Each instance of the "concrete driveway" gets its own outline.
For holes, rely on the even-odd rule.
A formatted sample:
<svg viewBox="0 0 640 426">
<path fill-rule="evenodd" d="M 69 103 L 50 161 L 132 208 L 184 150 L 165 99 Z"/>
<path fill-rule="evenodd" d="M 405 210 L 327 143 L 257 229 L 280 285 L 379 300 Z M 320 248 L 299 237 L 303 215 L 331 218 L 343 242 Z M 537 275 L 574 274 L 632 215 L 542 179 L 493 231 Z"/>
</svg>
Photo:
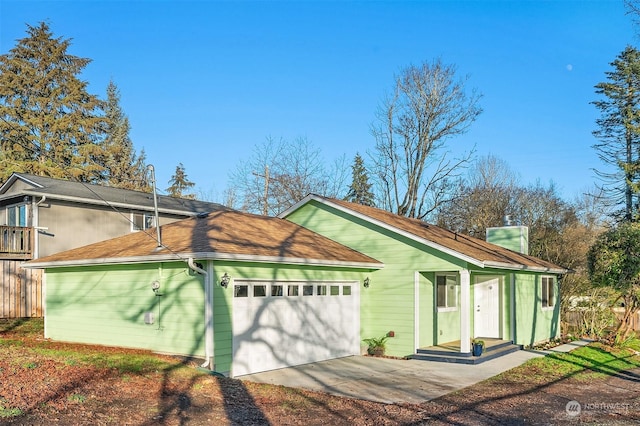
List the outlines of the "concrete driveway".
<svg viewBox="0 0 640 426">
<path fill-rule="evenodd" d="M 545 354 L 521 350 L 477 365 L 469 365 L 416 360 L 407 360 L 354 356 L 237 377 L 242 380 L 272 384 L 323 392 L 341 396 L 386 403 L 421 403 L 474 384 L 522 364 L 528 360 Z"/>
</svg>

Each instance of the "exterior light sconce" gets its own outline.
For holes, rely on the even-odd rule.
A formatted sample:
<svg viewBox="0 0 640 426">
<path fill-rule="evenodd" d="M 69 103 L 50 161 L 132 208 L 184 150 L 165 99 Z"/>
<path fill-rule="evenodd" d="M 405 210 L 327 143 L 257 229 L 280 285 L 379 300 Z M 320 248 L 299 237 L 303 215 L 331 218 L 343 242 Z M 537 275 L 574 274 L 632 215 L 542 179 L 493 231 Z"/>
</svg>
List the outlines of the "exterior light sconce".
<svg viewBox="0 0 640 426">
<path fill-rule="evenodd" d="M 160 282 L 156 280 L 152 282 L 151 287 L 156 296 L 161 296 L 163 295 L 159 293 L 160 286 Z"/>
<path fill-rule="evenodd" d="M 370 284 L 370 280 L 369 277 L 366 277 L 364 280 L 363 284 L 365 288 L 369 288 Z"/>
<path fill-rule="evenodd" d="M 230 282 L 231 278 L 226 272 L 225 272 L 223 276 L 221 277 L 220 286 L 224 287 L 222 288 L 227 288 Z"/>
</svg>

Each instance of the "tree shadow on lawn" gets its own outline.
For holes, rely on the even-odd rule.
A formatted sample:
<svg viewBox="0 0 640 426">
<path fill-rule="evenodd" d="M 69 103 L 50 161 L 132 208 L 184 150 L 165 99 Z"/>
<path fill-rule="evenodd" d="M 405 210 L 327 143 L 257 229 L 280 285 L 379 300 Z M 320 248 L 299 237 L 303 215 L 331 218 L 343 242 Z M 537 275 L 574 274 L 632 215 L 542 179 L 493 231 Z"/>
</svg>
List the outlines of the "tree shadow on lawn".
<svg viewBox="0 0 640 426">
<path fill-rule="evenodd" d="M 530 424 L 530 419 L 524 419 L 525 412 L 539 416 L 547 416 L 547 422 L 564 413 L 567 403 L 575 399 L 552 393 L 550 388 L 576 376 L 590 371 L 617 378 L 635 383 L 640 383 L 640 375 L 632 371 L 606 366 L 611 363 L 620 362 L 630 369 L 640 369 L 640 360 L 634 359 L 633 355 L 618 357 L 601 348 L 588 346 L 600 355 L 614 356 L 612 360 L 600 362 L 579 354 L 569 353 L 560 355 L 552 354 L 546 356 L 580 368 L 579 370 L 565 374 L 558 378 L 542 384 L 527 384 L 514 375 L 514 370 L 530 368 L 533 359 L 522 366 L 484 382 L 483 388 L 488 389 L 494 386 L 504 390 L 494 392 L 488 391 L 489 396 L 483 397 L 480 391 L 473 387 L 449 394 L 423 404 L 426 407 L 433 404 L 434 413 L 428 417 L 432 420 L 455 425 L 468 424 L 468 416 L 473 415 L 484 424 Z M 533 394 L 539 394 L 548 401 L 543 406 L 531 406 L 536 400 Z M 492 405 L 503 403 L 502 407 L 511 407 L 510 410 L 496 410 Z M 631 413 L 628 420 L 639 420 L 638 416 Z M 526 388 L 518 391 L 518 386 Z M 416 421 L 415 425 L 423 423 Z M 466 403 L 460 401 L 471 401 Z"/>
</svg>

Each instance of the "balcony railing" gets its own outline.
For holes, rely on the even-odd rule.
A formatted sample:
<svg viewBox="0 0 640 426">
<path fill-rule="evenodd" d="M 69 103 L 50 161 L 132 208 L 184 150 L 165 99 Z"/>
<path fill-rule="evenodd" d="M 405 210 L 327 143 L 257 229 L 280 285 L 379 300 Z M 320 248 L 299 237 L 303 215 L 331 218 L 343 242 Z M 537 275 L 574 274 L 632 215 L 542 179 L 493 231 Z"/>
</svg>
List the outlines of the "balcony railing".
<svg viewBox="0 0 640 426">
<path fill-rule="evenodd" d="M 31 259 L 33 254 L 34 238 L 34 229 L 31 227 L 7 226 L 0 226 L 0 258 L 9 259 Z"/>
</svg>

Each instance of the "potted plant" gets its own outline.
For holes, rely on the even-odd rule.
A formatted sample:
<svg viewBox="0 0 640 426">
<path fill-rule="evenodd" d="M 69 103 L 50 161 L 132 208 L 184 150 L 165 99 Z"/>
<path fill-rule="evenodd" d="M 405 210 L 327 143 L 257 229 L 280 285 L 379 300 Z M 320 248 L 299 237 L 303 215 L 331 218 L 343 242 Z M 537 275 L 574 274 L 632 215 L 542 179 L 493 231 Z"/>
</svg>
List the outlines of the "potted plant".
<svg viewBox="0 0 640 426">
<path fill-rule="evenodd" d="M 362 340 L 368 345 L 367 354 L 374 356 L 383 356 L 385 352 L 386 348 L 386 342 L 389 337 L 388 335 L 384 335 L 384 336 L 376 338 L 368 338 Z"/>
<path fill-rule="evenodd" d="M 485 342 L 482 340 L 476 338 L 472 340 L 472 352 L 473 356 L 481 356 L 484 350 Z"/>
</svg>

